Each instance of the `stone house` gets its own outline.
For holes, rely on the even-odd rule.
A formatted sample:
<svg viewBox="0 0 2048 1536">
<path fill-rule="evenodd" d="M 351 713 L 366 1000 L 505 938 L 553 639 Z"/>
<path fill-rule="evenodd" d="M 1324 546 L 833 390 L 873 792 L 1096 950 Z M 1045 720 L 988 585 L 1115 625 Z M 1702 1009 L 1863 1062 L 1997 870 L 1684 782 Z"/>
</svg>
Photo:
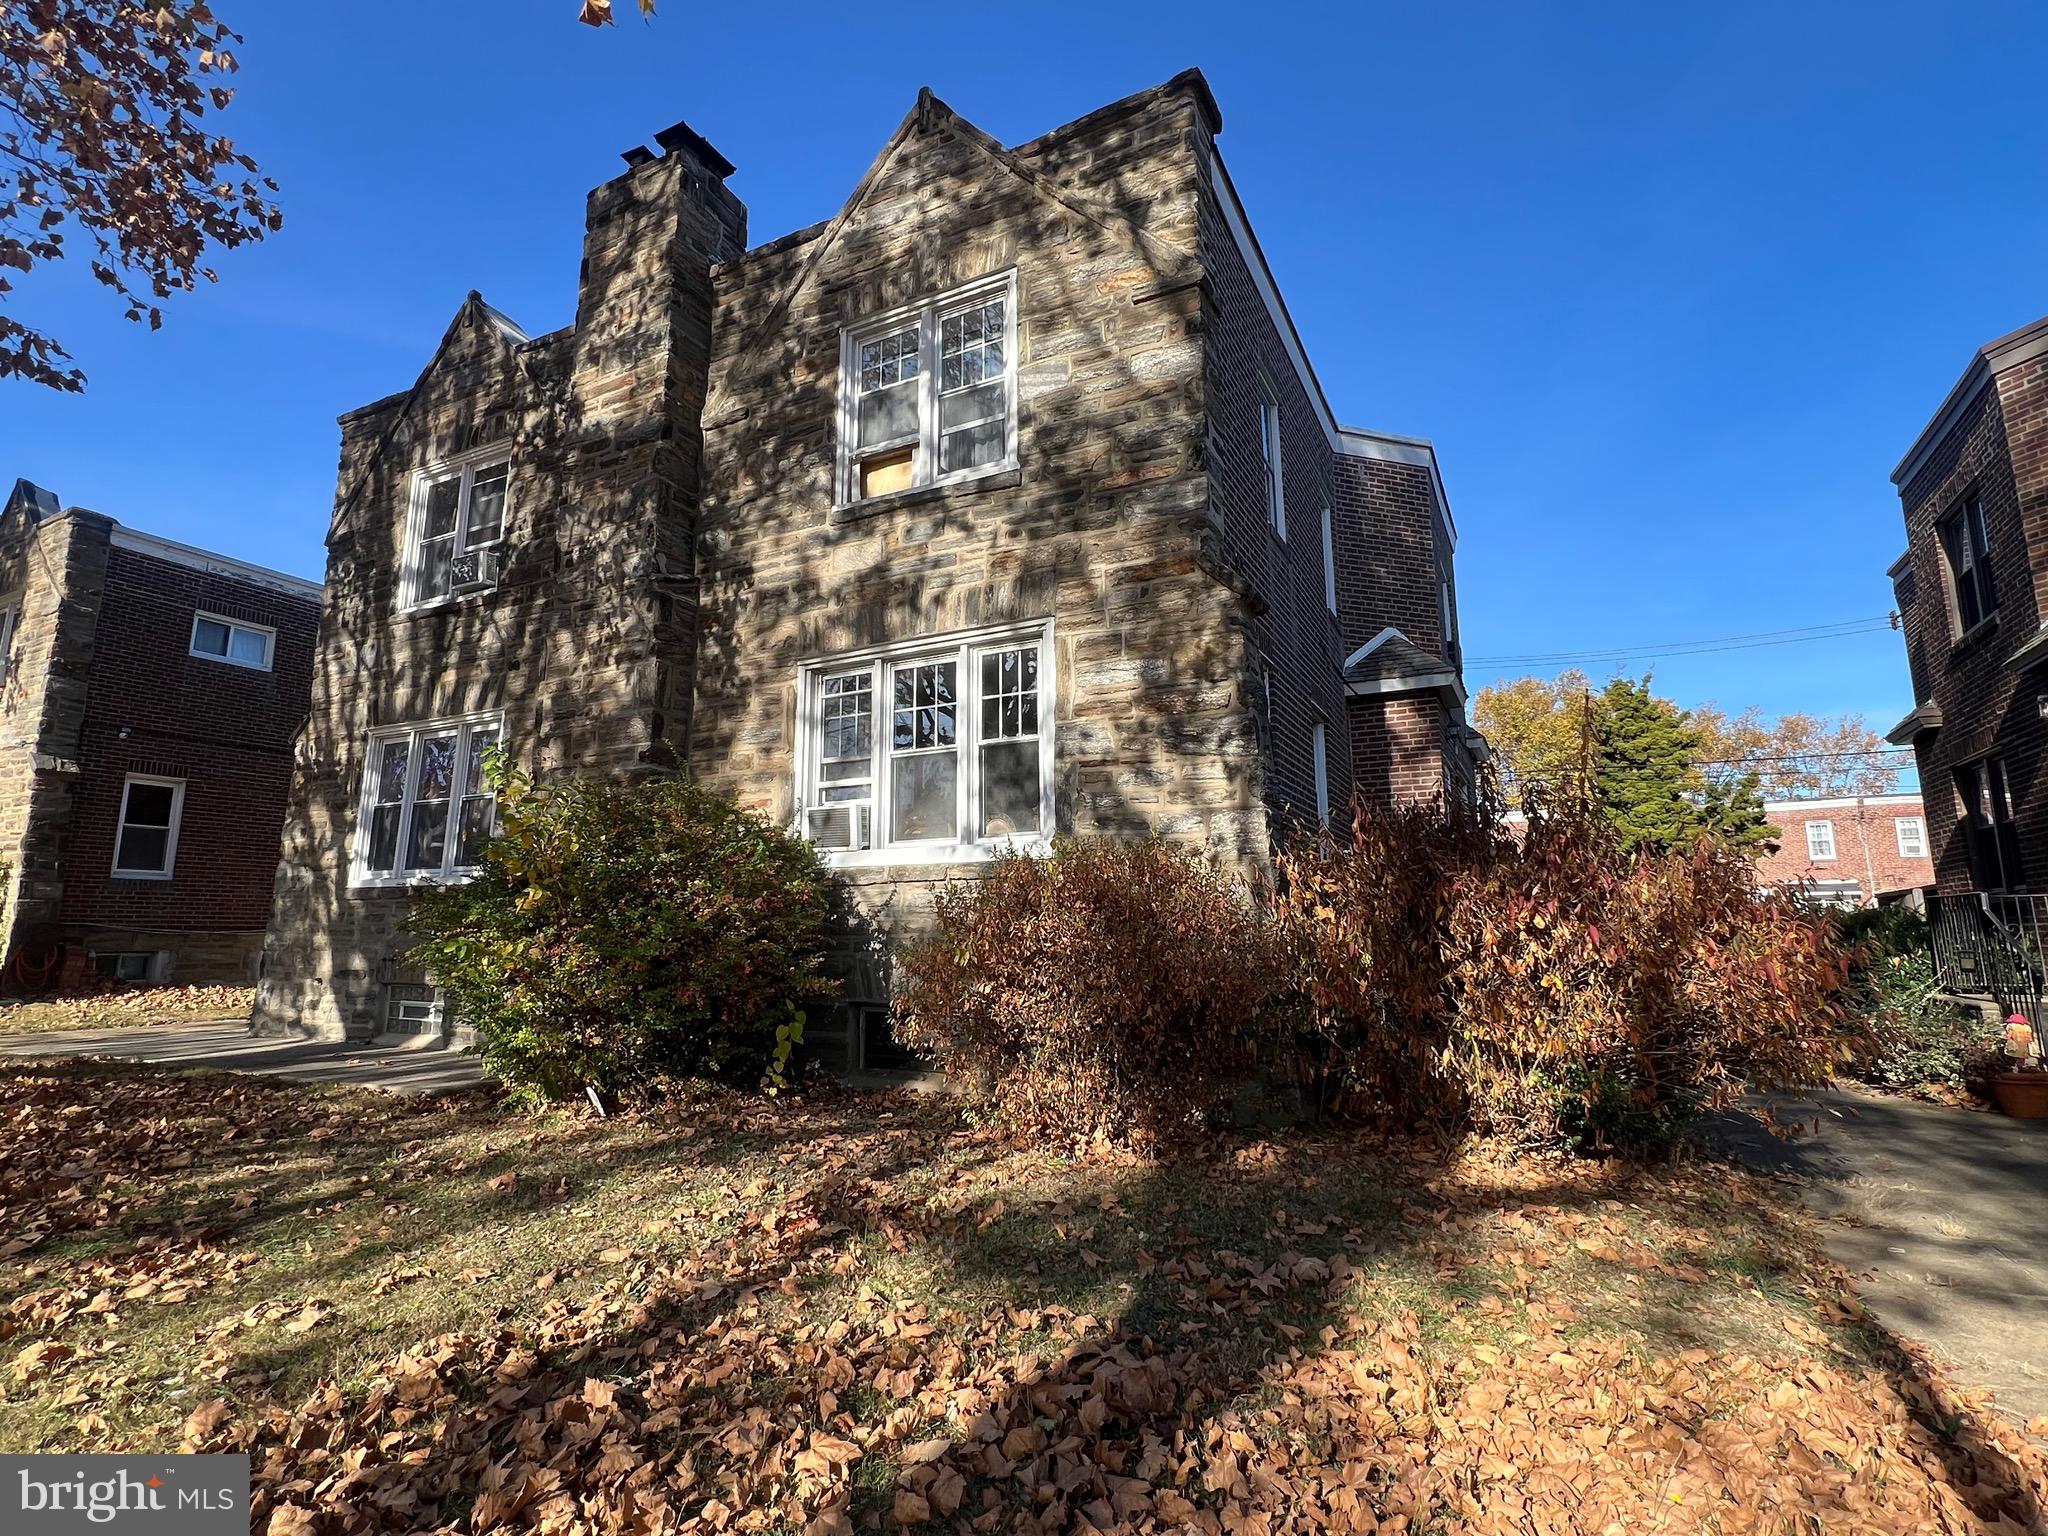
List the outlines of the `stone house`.
<svg viewBox="0 0 2048 1536">
<path fill-rule="evenodd" d="M 1427 442 L 1337 424 L 1216 148 L 1222 120 L 1205 81 L 1191 71 L 1020 146 L 1004 147 L 925 91 L 836 215 L 753 248 L 727 160 L 683 124 L 626 153 L 627 171 L 591 192 L 575 323 L 533 338 L 472 294 L 410 389 L 344 415 L 326 610 L 258 1002 L 257 1027 L 331 1036 L 442 1030 L 431 987 L 402 961 L 406 890 L 463 874 L 491 823 L 476 764 L 493 741 L 541 774 L 679 769 L 816 841 L 850 886 L 867 931 L 846 957 L 849 1005 L 824 1046 L 855 1066 L 886 1061 L 886 939 L 916 928 L 935 888 L 1007 847 L 1041 847 L 1053 833 L 1167 836 L 1255 872 L 1287 833 L 1351 802 L 1469 793 L 1481 744 L 1464 721 L 1450 510 Z"/>
<path fill-rule="evenodd" d="M 2048 580 L 2048 318 L 1982 346 L 1891 476 L 1900 494 L 1909 548 L 1890 569 L 1903 630 L 1916 707 L 1890 732 L 1891 741 L 1915 747 L 1937 883 L 1943 894 L 2048 891 Z"/>
<path fill-rule="evenodd" d="M 268 915 L 291 771 L 292 742 L 306 716 L 321 598 L 320 585 L 134 530 L 92 511 L 62 508 L 54 495 L 23 479 L 0 510 L 0 854 L 7 866 L 5 914 L 0 921 L 0 987 L 21 992 L 95 973 L 132 981 L 254 982 Z"/>
</svg>

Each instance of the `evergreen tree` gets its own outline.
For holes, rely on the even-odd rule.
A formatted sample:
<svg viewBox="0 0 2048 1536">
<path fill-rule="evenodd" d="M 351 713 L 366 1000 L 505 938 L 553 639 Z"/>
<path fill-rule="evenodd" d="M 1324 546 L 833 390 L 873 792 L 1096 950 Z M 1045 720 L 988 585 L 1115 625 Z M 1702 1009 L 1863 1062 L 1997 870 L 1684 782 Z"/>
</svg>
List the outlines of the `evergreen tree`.
<svg viewBox="0 0 2048 1536">
<path fill-rule="evenodd" d="M 1614 823 L 1626 848 L 1661 851 L 1690 844 L 1705 828 L 1706 781 L 1699 767 L 1700 735 L 1677 705 L 1652 693 L 1648 682 L 1616 677 L 1599 695 L 1596 722 L 1594 786 L 1606 815 Z"/>
</svg>

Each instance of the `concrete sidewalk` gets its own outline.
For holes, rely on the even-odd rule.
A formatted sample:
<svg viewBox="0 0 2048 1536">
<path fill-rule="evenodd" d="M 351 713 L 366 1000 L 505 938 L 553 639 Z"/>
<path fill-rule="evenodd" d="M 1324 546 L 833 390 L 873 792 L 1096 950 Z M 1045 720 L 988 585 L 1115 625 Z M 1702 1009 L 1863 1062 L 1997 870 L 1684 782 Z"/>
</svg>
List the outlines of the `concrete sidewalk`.
<svg viewBox="0 0 2048 1536">
<path fill-rule="evenodd" d="M 2003 1409 L 2021 1419 L 2048 1412 L 2048 1124 L 1836 1089 L 1803 1101 L 1772 1101 L 1781 1122 L 1819 1125 L 1818 1134 L 1783 1143 L 1749 1122 L 1730 1118 L 1715 1127 L 1718 1142 L 1747 1166 L 1796 1178 L 1805 1202 L 1822 1217 L 1830 1254 L 1861 1279 L 1860 1291 L 1878 1317 L 1895 1332 L 1925 1341 L 1952 1362 L 1960 1380 L 1993 1388 Z"/>
<path fill-rule="evenodd" d="M 476 1055 L 435 1048 L 398 1048 L 252 1037 L 244 1020 L 0 1035 L 0 1058 L 116 1057 L 164 1067 L 226 1070 L 272 1076 L 303 1083 L 333 1083 L 411 1093 L 437 1093 L 472 1087 L 486 1080 Z"/>
</svg>

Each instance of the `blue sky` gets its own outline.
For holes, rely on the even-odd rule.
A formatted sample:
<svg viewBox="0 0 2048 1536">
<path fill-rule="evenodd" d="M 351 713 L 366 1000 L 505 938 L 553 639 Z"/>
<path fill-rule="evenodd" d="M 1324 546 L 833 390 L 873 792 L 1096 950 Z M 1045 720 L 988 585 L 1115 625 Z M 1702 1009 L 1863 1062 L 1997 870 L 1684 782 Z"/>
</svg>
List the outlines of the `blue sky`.
<svg viewBox="0 0 2048 1536">
<path fill-rule="evenodd" d="M 1462 534 L 1458 571 L 1471 684 L 1545 668 L 1484 659 L 1742 635 L 1884 615 L 1903 534 L 1889 472 L 1979 343 L 2048 312 L 2048 121 L 2031 86 L 2048 76 L 2048 12 L 2015 4 L 1255 6 L 665 6 L 652 26 L 579 27 L 573 0 L 338 0 L 290 5 L 218 0 L 248 39 L 228 132 L 283 184 L 284 232 L 219 261 L 221 284 L 174 302 L 161 333 L 126 324 L 80 269 L 24 279 L 13 310 L 58 332 L 91 376 L 82 399 L 0 384 L 0 475 L 24 474 L 131 525 L 318 576 L 342 411 L 408 385 L 471 286 L 537 334 L 571 319 L 585 191 L 620 168 L 616 153 L 685 117 L 733 160 L 757 241 L 830 215 L 925 84 L 1005 142 L 1018 142 L 1195 63 L 1207 72 L 1225 116 L 1221 145 L 1333 403 L 1346 421 L 1435 439 Z M 1898 638 L 1880 634 L 1657 661 L 1659 688 L 1688 702 L 1861 714 L 1886 727 L 1911 704 Z"/>
</svg>

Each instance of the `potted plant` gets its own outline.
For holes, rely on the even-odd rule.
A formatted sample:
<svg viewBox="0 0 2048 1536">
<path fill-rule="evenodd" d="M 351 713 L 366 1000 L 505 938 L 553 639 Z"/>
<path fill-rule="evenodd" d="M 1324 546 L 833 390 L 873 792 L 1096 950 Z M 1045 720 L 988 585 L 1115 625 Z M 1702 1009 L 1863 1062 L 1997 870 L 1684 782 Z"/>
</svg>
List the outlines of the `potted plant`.
<svg viewBox="0 0 2048 1536">
<path fill-rule="evenodd" d="M 2014 1013 L 2007 1019 L 2005 1029 L 2005 1051 L 2015 1061 L 2012 1069 L 1992 1074 L 1989 1084 L 1999 1108 L 2009 1116 L 2026 1119 L 2048 1119 L 2048 1070 L 2042 1070 L 2037 1033 L 2024 1015 Z"/>
</svg>

